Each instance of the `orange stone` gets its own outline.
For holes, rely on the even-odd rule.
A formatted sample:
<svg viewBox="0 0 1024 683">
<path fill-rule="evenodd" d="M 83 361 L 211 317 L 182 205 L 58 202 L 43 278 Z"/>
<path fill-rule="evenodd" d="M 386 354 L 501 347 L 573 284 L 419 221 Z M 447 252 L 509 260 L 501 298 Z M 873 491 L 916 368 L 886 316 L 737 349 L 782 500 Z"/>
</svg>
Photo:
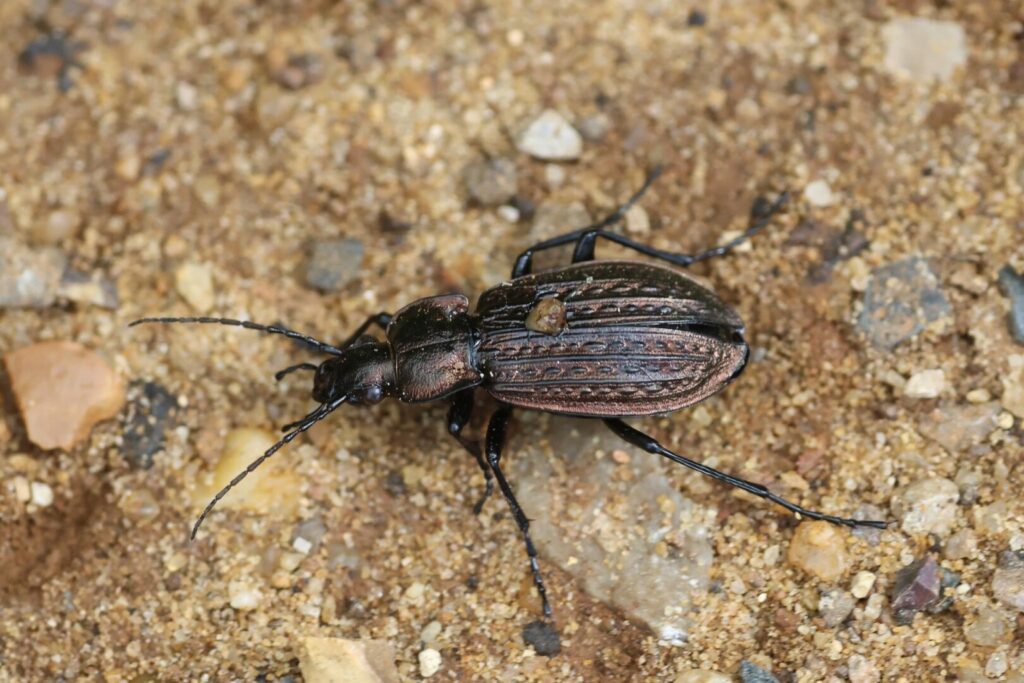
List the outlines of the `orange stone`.
<svg viewBox="0 0 1024 683">
<path fill-rule="evenodd" d="M 40 448 L 68 450 L 87 437 L 95 423 L 116 416 L 125 402 L 125 384 L 106 360 L 95 352 L 75 342 L 47 340 L 4 355 L 4 360 L 15 398 L 30 440 Z"/>
</svg>

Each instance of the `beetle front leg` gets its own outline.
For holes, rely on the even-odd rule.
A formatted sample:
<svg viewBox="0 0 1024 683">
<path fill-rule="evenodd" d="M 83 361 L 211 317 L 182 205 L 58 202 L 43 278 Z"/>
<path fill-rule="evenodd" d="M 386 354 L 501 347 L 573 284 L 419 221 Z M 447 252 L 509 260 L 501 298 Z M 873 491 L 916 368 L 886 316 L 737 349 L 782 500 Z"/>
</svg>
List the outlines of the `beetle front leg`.
<svg viewBox="0 0 1024 683">
<path fill-rule="evenodd" d="M 605 423 L 615 434 L 629 443 L 650 453 L 660 455 L 696 471 L 736 487 L 777 504 L 792 512 L 809 519 L 820 520 L 849 527 L 869 527 L 883 529 L 888 528 L 888 523 L 883 521 L 859 520 L 838 517 L 807 509 L 788 501 L 773 493 L 765 486 L 744 480 L 722 472 L 669 450 L 660 444 L 657 440 L 617 419 L 606 419 Z"/>
<path fill-rule="evenodd" d="M 530 522 L 516 499 L 513 491 L 500 466 L 501 451 L 505 441 L 507 426 L 513 410 L 508 406 L 503 406 L 494 413 L 489 423 L 485 442 L 488 464 L 492 470 L 500 488 L 510 507 L 514 518 L 523 536 L 528 554 L 534 582 L 542 601 L 542 606 L 545 617 L 551 617 L 552 611 L 547 598 L 547 592 L 541 574 L 536 550 L 529 533 Z"/>
<path fill-rule="evenodd" d="M 454 394 L 448 416 L 448 429 L 450 434 L 471 454 L 475 457 L 485 477 L 485 490 L 481 497 L 474 506 L 474 514 L 479 515 L 483 506 L 492 493 L 494 485 L 493 475 L 483 455 L 478 441 L 467 439 L 460 434 L 470 420 L 474 403 L 473 397 L 474 393 L 473 389 L 468 389 Z"/>
</svg>

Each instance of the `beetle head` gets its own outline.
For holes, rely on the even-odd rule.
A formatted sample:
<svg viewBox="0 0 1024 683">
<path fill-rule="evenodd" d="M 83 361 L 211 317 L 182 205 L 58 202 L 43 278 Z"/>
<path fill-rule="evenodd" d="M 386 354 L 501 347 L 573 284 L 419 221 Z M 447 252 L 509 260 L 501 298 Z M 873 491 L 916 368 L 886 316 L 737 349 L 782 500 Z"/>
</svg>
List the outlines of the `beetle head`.
<svg viewBox="0 0 1024 683">
<path fill-rule="evenodd" d="M 344 397 L 348 403 L 376 403 L 394 393 L 394 368 L 389 350 L 386 344 L 373 340 L 358 342 L 344 351 L 341 355 L 327 360 L 319 365 L 315 374 L 312 399 L 325 405 Z"/>
</svg>

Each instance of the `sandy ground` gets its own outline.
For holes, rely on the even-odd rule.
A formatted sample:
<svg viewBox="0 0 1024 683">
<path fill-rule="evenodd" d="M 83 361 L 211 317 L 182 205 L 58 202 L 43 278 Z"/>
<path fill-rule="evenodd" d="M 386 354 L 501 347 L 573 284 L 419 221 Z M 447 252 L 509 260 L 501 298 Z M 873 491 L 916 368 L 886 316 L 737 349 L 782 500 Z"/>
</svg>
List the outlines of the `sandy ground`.
<svg viewBox="0 0 1024 683">
<path fill-rule="evenodd" d="M 419 2 L 4 0 L 0 13 L 0 230 L 27 244 L 60 248 L 73 267 L 117 285 L 112 308 L 64 300 L 42 308 L 0 308 L 0 351 L 48 339 L 71 339 L 100 352 L 127 382 L 155 381 L 177 402 L 149 469 L 124 454 L 125 417 L 101 423 L 71 452 L 43 451 L 29 443 L 7 390 L 0 464 L 0 676 L 5 680 L 301 680 L 296 645 L 306 634 L 390 641 L 403 677 L 420 679 L 419 653 L 428 645 L 442 654 L 435 680 L 674 681 L 693 667 L 739 677 L 741 660 L 773 672 L 779 681 L 987 680 L 1022 680 L 1023 611 L 994 580 L 1024 547 L 1021 414 L 1013 411 L 1023 345 L 1009 336 L 997 275 L 1006 264 L 1024 268 L 1023 26 L 1017 2 L 707 2 Z M 440 291 L 475 294 L 506 277 L 517 251 L 553 231 L 529 215 L 603 215 L 635 189 L 655 162 L 668 169 L 643 202 L 650 224 L 634 223 L 637 237 L 662 248 L 697 251 L 744 227 L 755 199 L 793 191 L 789 207 L 748 249 L 691 269 L 741 312 L 754 360 L 738 382 L 697 410 L 636 422 L 673 447 L 818 509 L 874 512 L 899 523 L 881 536 L 836 534 L 846 560 L 828 580 L 787 560 L 798 523 L 779 509 L 671 467 L 661 470 L 675 489 L 710 513 L 710 586 L 691 597 L 687 641 L 668 645 L 636 618 L 589 597 L 573 574 L 545 562 L 563 648 L 556 657 L 538 656 L 520 634 L 540 613 L 513 525 L 499 500 L 478 519 L 470 511 L 482 484 L 476 464 L 447 436 L 444 405 L 342 409 L 280 456 L 274 510 L 216 512 L 194 545 L 185 536 L 228 432 L 245 427 L 270 429 L 309 411 L 307 375 L 275 385 L 271 372 L 309 355 L 291 342 L 227 328 L 125 329 L 140 315 L 210 313 L 287 325 L 338 341 L 367 316 Z M 885 27 L 900 17 L 926 17 L 953 24 L 965 36 L 966 61 L 933 80 L 888 64 Z M 919 256 L 937 313 L 901 312 L 926 323 L 892 347 L 860 316 L 872 294 L 900 288 L 882 268 Z M 898 570 L 929 554 L 960 580 L 945 605 L 900 624 L 890 607 Z M 548 164 L 516 149 L 517 134 L 548 107 L 586 133 L 578 160 Z M 362 264 L 327 293 L 306 284 L 309 245 L 338 237 L 359 241 Z M 486 158 L 510 159 L 518 177 L 514 208 L 482 207 L 468 195 L 463 169 Z M 954 481 L 953 504 L 917 524 L 899 504 L 915 481 Z M 533 417 L 517 423 L 508 457 L 544 458 L 553 423 Z M 857 572 L 874 574 L 874 583 L 834 625 L 821 596 L 836 589 L 848 597 Z M 53 504 L 27 504 L 15 494 L 18 477 L 50 486 Z M 323 539 L 305 554 L 294 550 L 295 526 L 313 518 Z M 907 391 L 907 379 L 932 368 L 945 371 L 936 393 Z M 190 291 L 183 264 L 212 274 L 210 286 Z M 67 54 L 22 53 L 48 36 Z M 137 383 L 122 414 L 141 408 Z M 971 425 L 964 409 L 988 405 Z M 987 618 L 998 625 L 979 635 L 974 626 Z"/>
</svg>

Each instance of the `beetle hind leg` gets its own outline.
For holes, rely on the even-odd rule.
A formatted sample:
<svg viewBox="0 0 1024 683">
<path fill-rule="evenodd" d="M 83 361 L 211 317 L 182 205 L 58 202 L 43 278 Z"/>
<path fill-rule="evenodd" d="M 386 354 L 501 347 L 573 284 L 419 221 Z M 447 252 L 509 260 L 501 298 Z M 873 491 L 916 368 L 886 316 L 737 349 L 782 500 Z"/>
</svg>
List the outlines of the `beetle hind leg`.
<svg viewBox="0 0 1024 683">
<path fill-rule="evenodd" d="M 513 410 L 508 406 L 503 406 L 494 413 L 488 425 L 486 440 L 487 463 L 491 468 L 500 488 L 510 507 L 513 517 L 523 536 L 530 564 L 534 582 L 541 599 L 544 616 L 550 618 L 552 613 L 540 569 L 537 552 L 529 532 L 529 520 L 516 499 L 513 491 L 500 466 L 501 451 L 505 441 L 507 426 Z"/>
<path fill-rule="evenodd" d="M 772 502 L 802 517 L 829 522 L 835 524 L 850 527 L 868 527 L 882 529 L 888 528 L 889 522 L 838 517 L 807 509 L 788 501 L 773 493 L 765 486 L 744 480 L 722 472 L 669 450 L 663 446 L 656 440 L 644 433 L 628 425 L 620 419 L 606 419 L 605 423 L 614 433 L 627 442 L 650 453 L 660 455 L 679 464 Z"/>
</svg>

